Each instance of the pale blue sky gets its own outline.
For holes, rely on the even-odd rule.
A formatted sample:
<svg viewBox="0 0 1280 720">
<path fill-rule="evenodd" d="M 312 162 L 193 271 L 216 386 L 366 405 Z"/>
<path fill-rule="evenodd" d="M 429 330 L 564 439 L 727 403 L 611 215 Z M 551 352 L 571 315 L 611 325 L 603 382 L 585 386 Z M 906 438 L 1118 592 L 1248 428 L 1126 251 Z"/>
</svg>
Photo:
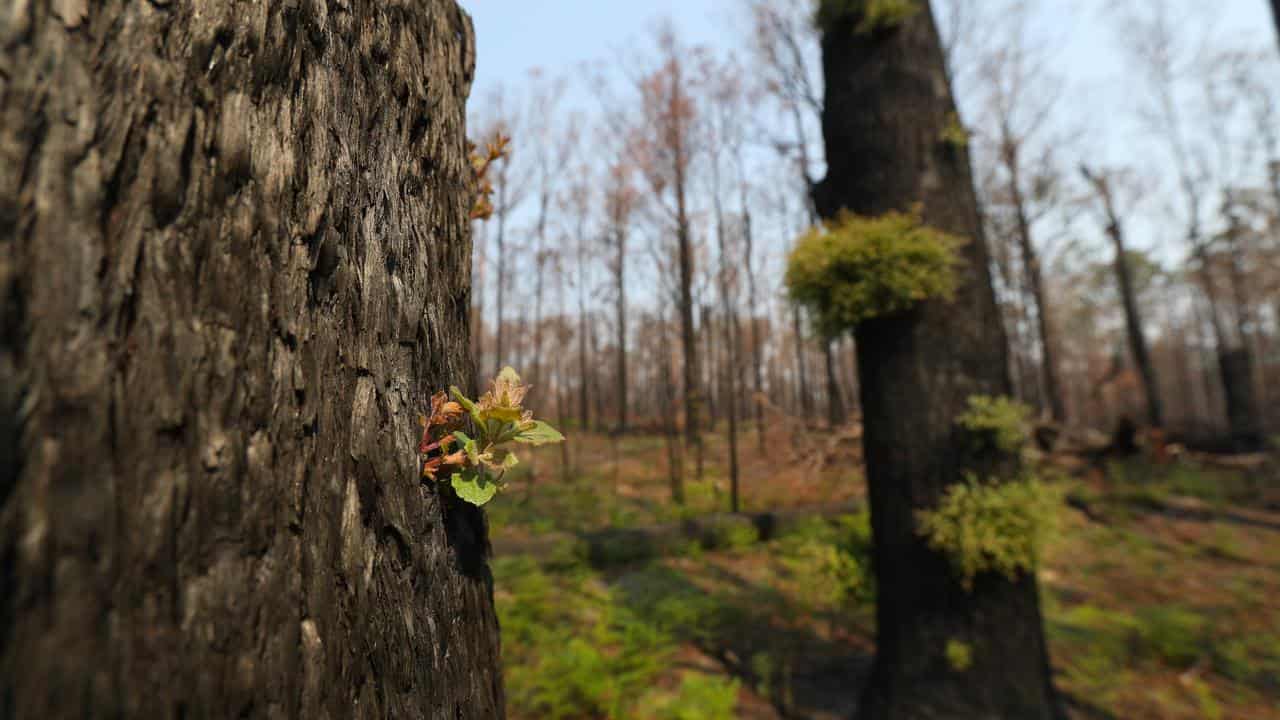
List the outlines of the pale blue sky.
<svg viewBox="0 0 1280 720">
<path fill-rule="evenodd" d="M 474 19 L 477 37 L 477 77 L 471 100 L 472 110 L 481 114 L 489 89 L 500 82 L 518 89 L 531 68 L 538 67 L 551 76 L 582 77 L 584 63 L 594 72 L 615 66 L 627 51 L 650 46 L 651 28 L 661 18 L 670 17 L 686 45 L 702 44 L 721 51 L 736 50 L 741 56 L 750 41 L 743 0 L 656 0 L 638 3 L 621 0 L 460 0 Z M 1169 176 L 1167 151 L 1138 126 L 1135 109 L 1146 89 L 1129 69 L 1115 9 L 1156 0 L 1027 0 L 1033 9 L 1034 32 L 1050 47 L 1057 48 L 1055 70 L 1066 83 L 1054 114 L 1084 137 L 1077 151 L 1093 164 L 1141 167 L 1156 183 Z M 1200 41 L 1208 24 L 1221 43 L 1276 47 L 1267 0 L 1169 0 L 1188 14 L 1183 22 L 1187 38 Z M 1133 218 L 1132 234 L 1137 245 L 1156 248 L 1172 233 L 1155 225 L 1168 222 L 1171 187 L 1149 190 Z M 570 87 L 570 104 L 591 107 L 585 80 Z M 1002 6 L 1009 0 L 976 0 L 981 5 Z M 1171 259 L 1179 253 L 1175 246 L 1165 256 Z"/>
</svg>

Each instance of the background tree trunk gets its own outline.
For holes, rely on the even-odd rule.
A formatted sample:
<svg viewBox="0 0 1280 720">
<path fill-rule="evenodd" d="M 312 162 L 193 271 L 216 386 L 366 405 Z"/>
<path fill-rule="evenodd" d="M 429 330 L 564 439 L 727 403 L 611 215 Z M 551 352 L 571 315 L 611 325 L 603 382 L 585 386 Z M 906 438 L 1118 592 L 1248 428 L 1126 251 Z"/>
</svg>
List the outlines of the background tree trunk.
<svg viewBox="0 0 1280 720">
<path fill-rule="evenodd" d="M 1271 0 L 1273 15 L 1277 31 L 1277 41 L 1280 45 L 1280 0 Z"/>
<path fill-rule="evenodd" d="M 815 193 L 819 212 L 829 219 L 842 207 L 869 217 L 922 204 L 923 220 L 933 226 L 968 238 L 954 302 L 926 301 L 907 313 L 861 323 L 856 333 L 877 589 L 877 654 L 871 679 L 862 694 L 859 718 L 963 717 L 1048 718 L 1056 714 L 1034 573 L 1012 581 L 1001 575 L 981 574 L 967 592 L 941 554 L 931 550 L 917 532 L 916 511 L 936 506 L 948 486 L 960 481 L 967 470 L 992 477 L 1008 459 L 977 457 L 967 450 L 955 423 L 973 394 L 1006 395 L 1010 392 L 1005 339 L 999 320 L 966 149 L 943 139 L 943 130 L 955 112 L 937 31 L 927 2 L 920 2 L 918 12 L 894 27 L 858 33 L 861 10 L 851 9 L 823 28 L 822 51 L 826 90 L 823 119 L 829 173 Z M 950 641 L 964 642 L 972 649 L 972 665 L 962 673 L 950 668 L 944 652 Z"/>
<path fill-rule="evenodd" d="M 1045 297 L 1040 258 L 1032 238 L 1031 222 L 1028 215 L 1019 177 L 1019 161 L 1013 149 L 1006 152 L 1006 167 L 1010 175 L 1009 190 L 1015 213 L 1017 235 L 1023 258 L 1029 288 L 1036 307 L 1038 333 L 1042 352 L 1041 365 L 1042 384 L 1052 419 L 1059 423 L 1066 422 L 1066 412 L 1057 365 L 1056 340 L 1052 333 L 1049 317 L 1049 307 Z"/>
<path fill-rule="evenodd" d="M 1129 347 L 1142 380 L 1147 401 L 1148 421 L 1153 427 L 1163 427 L 1164 413 L 1157 380 L 1147 343 L 1129 267 L 1123 229 L 1115 205 L 1109 184 L 1104 176 L 1082 166 L 1081 171 L 1087 181 L 1092 184 L 1102 204 L 1107 224 L 1106 231 L 1112 242 L 1115 255 L 1114 266 L 1124 314 Z"/>
<path fill-rule="evenodd" d="M 847 418 L 845 408 L 836 370 L 835 350 L 833 346 L 837 340 L 833 338 L 822 338 L 824 355 L 828 402 L 828 423 L 832 429 L 843 425 Z"/>
<path fill-rule="evenodd" d="M 450 0 L 407 3 L 357 0 L 340 13 L 319 2 L 247 4 L 209 0 L 200 3 L 40 2 L 11 6 L 0 41 L 0 565 L 0 717 L 369 717 L 495 718 L 504 714 L 484 515 L 418 479 L 416 420 L 431 390 L 468 379 L 471 173 L 465 150 L 464 105 L 473 72 L 471 20 Z"/>
</svg>

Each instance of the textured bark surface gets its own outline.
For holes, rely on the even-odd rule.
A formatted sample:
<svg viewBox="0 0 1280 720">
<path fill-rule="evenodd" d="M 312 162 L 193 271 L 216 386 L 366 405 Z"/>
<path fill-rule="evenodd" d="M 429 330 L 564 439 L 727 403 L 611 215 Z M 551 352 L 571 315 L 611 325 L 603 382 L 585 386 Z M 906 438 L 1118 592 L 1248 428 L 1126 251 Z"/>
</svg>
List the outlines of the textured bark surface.
<svg viewBox="0 0 1280 720">
<path fill-rule="evenodd" d="M 856 341 L 877 586 L 877 653 L 872 676 L 862 694 L 859 718 L 1004 718 L 1024 720 L 1053 717 L 1055 712 L 1035 577 L 1026 573 L 1013 582 L 998 574 L 978 575 L 970 592 L 963 587 L 943 556 L 930 549 L 918 533 L 915 512 L 937 505 L 946 487 L 960 481 L 967 470 L 984 477 L 1009 473 L 1010 458 L 976 455 L 956 421 L 972 394 L 1005 395 L 1010 393 L 1005 340 L 989 276 L 989 266 L 966 149 L 943 138 L 955 111 L 936 28 L 927 2 L 921 2 L 919 12 L 897 26 L 868 33 L 854 31 L 861 15 L 854 8 L 844 20 L 824 27 L 822 46 L 826 91 L 823 120 L 829 174 L 815 192 L 819 213 L 830 218 L 842 207 L 868 217 L 919 205 L 926 224 L 968 238 L 954 301 L 926 301 L 907 313 L 866 321 L 857 328 Z M 945 652 L 950 641 L 965 642 L 971 648 L 972 665 L 961 673 L 949 667 Z"/>
<path fill-rule="evenodd" d="M 451 0 L 295 0 L 276 3 L 40 0 L 6 4 L 0 16 L 0 545 L 0 717 L 110 717 L 501 718 L 497 636 L 483 516 L 417 479 L 416 420 L 430 390 L 468 378 L 469 208 L 473 190 L 464 142 L 464 106 L 474 64 L 470 21 Z"/>
</svg>

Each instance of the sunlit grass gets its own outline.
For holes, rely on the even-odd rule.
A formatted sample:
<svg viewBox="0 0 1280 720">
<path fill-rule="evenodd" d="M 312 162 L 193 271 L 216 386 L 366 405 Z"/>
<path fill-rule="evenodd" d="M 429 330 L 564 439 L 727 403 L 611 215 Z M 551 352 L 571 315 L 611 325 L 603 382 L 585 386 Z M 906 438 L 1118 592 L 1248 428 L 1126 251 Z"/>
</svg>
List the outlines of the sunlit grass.
<svg viewBox="0 0 1280 720">
<path fill-rule="evenodd" d="M 670 503 L 664 437 L 641 435 L 575 437 L 572 475 L 562 478 L 559 453 L 542 451 L 489 510 L 494 537 L 556 537 L 542 560 L 500 558 L 495 571 L 512 717 L 735 717 L 751 707 L 751 717 L 803 716 L 852 698 L 874 646 L 874 601 L 867 516 L 801 522 L 770 542 L 760 542 L 751 527 L 727 525 L 721 538 L 671 547 L 666 556 L 626 556 L 635 548 L 624 540 L 603 570 L 589 566 L 581 534 L 609 527 L 647 527 L 728 509 L 724 437 L 707 435 L 704 479 L 694 481 L 692 457 L 686 456 L 685 508 Z M 1072 698 L 1121 718 L 1269 718 L 1280 705 L 1280 530 L 1233 522 L 1224 514 L 1250 512 L 1278 524 L 1280 515 L 1249 506 L 1267 480 L 1192 465 L 1151 467 L 1134 460 L 1068 483 L 1072 494 L 1095 510 L 1096 521 L 1070 508 L 1038 571 L 1056 684 Z M 743 493 L 749 508 L 813 507 L 859 498 L 864 492 L 857 462 L 838 459 L 817 472 L 802 448 L 761 457 L 743 434 Z M 1168 507 L 1190 500 L 1213 512 L 1195 516 L 1168 512 Z M 829 672 L 842 681 L 825 686 L 808 679 Z"/>
</svg>

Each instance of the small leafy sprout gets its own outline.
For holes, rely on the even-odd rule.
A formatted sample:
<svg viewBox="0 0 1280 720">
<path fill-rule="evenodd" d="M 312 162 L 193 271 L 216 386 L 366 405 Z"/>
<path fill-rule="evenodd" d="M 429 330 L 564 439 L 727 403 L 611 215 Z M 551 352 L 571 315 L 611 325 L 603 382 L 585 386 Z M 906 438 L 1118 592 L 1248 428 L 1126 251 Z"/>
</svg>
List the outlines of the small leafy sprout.
<svg viewBox="0 0 1280 720">
<path fill-rule="evenodd" d="M 509 156 L 510 152 L 510 138 L 498 131 L 491 141 L 486 142 L 483 153 L 475 143 L 468 141 L 467 145 L 468 155 L 476 183 L 476 198 L 470 212 L 470 219 L 487 220 L 492 216 L 494 209 L 491 199 L 494 189 L 489 172 L 494 163 Z"/>
<path fill-rule="evenodd" d="M 484 505 L 502 488 L 505 472 L 518 464 L 517 456 L 509 447 L 511 443 L 539 445 L 563 441 L 563 436 L 546 422 L 532 419 L 532 413 L 521 406 L 528 389 L 513 368 L 505 367 L 478 402 L 473 402 L 456 387 L 450 387 L 451 401 L 442 391 L 432 397 L 432 415 L 422 419 L 423 437 L 419 450 L 423 457 L 423 476 L 430 479 L 448 479 L 459 498 L 478 506 Z M 461 427 L 469 421 L 470 435 Z"/>
<path fill-rule="evenodd" d="M 963 125 L 955 112 L 948 113 L 946 124 L 941 131 L 940 138 L 943 143 L 956 148 L 964 148 L 968 146 L 969 140 L 969 132 Z"/>
</svg>

